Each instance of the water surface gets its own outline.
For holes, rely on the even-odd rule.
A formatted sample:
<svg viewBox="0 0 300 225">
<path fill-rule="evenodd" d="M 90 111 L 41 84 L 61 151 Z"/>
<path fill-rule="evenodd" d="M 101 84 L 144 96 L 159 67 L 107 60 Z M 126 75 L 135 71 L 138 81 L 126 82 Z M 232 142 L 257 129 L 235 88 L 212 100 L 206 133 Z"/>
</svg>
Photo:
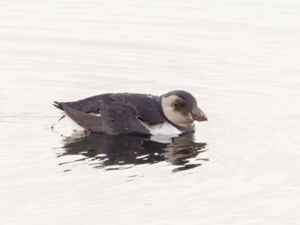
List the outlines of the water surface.
<svg viewBox="0 0 300 225">
<path fill-rule="evenodd" d="M 299 186 L 300 106 L 300 24 L 300 2 L 291 0 L 253 1 L 224 0 L 202 1 L 150 1 L 140 0 L 120 1 L 82 0 L 26 1 L 15 0 L 0 3 L 0 125 L 2 132 L 0 139 L 0 224 L 9 224 L 198 224 L 262 224 L 267 225 L 298 224 L 300 212 Z M 65 101 L 74 100 L 105 92 L 129 92 L 161 94 L 174 89 L 184 89 L 193 93 L 210 120 L 206 123 L 199 123 L 195 133 L 182 139 L 175 139 L 170 143 L 163 143 L 131 137 L 115 138 L 89 136 L 85 137 L 73 132 L 74 126 L 69 120 L 58 124 L 56 132 L 51 131 L 51 125 L 60 117 L 60 112 L 51 105 L 53 100 Z"/>
</svg>

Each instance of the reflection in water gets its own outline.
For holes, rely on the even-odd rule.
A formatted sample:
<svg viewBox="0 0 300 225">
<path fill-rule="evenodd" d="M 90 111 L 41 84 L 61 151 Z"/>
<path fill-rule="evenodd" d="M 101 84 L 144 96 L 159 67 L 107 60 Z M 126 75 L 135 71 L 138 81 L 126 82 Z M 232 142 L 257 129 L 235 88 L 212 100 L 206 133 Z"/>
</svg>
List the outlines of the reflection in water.
<svg viewBox="0 0 300 225">
<path fill-rule="evenodd" d="M 194 133 L 188 133 L 172 139 L 169 143 L 162 143 L 154 141 L 144 137 L 130 136 L 112 136 L 108 135 L 92 134 L 85 136 L 82 134 L 74 133 L 72 136 L 65 139 L 63 148 L 64 152 L 57 157 L 60 157 L 74 155 L 82 156 L 82 158 L 75 160 L 65 162 L 60 164 L 74 163 L 80 161 L 84 161 L 96 168 L 103 168 L 107 170 L 123 169 L 142 164 L 152 164 L 165 161 L 178 166 L 173 170 L 174 172 L 197 167 L 201 165 L 201 163 L 190 163 L 190 158 L 196 158 L 198 154 L 205 151 L 206 143 L 198 143 L 194 142 Z M 201 158 L 200 161 L 209 160 Z"/>
</svg>

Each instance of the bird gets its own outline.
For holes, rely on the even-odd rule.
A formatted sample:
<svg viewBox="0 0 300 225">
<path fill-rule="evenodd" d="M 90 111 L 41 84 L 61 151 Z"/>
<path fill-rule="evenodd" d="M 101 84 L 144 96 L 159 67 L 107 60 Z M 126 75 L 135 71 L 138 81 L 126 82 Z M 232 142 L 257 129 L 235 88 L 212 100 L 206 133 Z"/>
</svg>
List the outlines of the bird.
<svg viewBox="0 0 300 225">
<path fill-rule="evenodd" d="M 207 121 L 207 118 L 203 111 L 198 107 L 197 101 L 193 95 L 186 91 L 182 90 L 176 90 L 165 93 L 159 96 L 150 94 L 126 93 L 109 93 L 101 94 L 76 101 L 68 102 L 62 102 L 54 101 L 54 106 L 63 111 L 70 118 L 87 131 L 94 133 L 99 133 L 111 135 L 130 135 L 147 136 L 160 135 L 177 136 L 186 132 L 195 131 L 194 121 Z"/>
</svg>

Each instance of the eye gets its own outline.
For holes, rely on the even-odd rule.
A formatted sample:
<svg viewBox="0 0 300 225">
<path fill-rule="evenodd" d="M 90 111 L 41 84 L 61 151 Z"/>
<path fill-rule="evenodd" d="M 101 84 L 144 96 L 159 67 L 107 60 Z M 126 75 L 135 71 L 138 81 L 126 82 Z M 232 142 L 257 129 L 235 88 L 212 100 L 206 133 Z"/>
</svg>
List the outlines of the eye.
<svg viewBox="0 0 300 225">
<path fill-rule="evenodd" d="M 180 102 L 175 102 L 174 104 L 174 108 L 179 108 L 183 107 L 184 104 Z"/>
</svg>

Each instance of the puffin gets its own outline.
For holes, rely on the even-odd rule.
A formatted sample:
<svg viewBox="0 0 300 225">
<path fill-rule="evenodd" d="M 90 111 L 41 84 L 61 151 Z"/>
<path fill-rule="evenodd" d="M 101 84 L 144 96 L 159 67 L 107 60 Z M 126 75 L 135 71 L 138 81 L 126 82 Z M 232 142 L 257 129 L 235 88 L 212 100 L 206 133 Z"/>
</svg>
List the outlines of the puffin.
<svg viewBox="0 0 300 225">
<path fill-rule="evenodd" d="M 63 111 L 70 118 L 87 131 L 94 133 L 99 133 L 111 135 L 129 135 L 148 136 L 157 135 L 178 136 L 183 133 L 194 131 L 195 128 L 194 121 L 207 121 L 207 118 L 203 111 L 199 108 L 196 100 L 194 96 L 188 92 L 183 90 L 174 90 L 158 96 L 149 94 L 127 93 L 106 93 L 86 98 L 81 100 L 69 102 L 62 102 L 54 101 L 54 106 Z"/>
</svg>

